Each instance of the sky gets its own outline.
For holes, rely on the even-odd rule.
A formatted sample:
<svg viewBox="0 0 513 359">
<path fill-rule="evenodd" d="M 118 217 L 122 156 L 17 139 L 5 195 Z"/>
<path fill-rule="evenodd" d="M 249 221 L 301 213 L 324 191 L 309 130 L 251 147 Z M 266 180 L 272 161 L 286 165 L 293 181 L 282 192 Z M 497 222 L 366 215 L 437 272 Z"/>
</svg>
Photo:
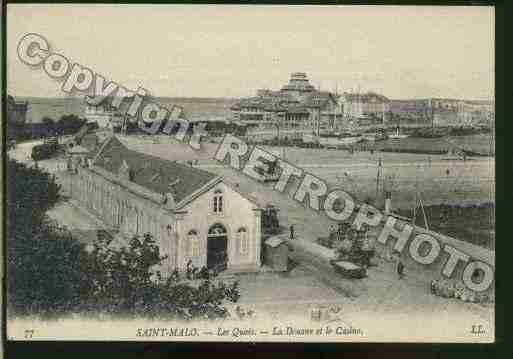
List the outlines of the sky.
<svg viewBox="0 0 513 359">
<path fill-rule="evenodd" d="M 26 33 L 38 33 L 48 39 L 52 51 L 59 53 L 130 89 L 145 88 L 154 96 L 184 97 L 238 97 L 253 96 L 258 88 L 279 89 L 287 82 L 292 72 L 306 72 L 312 85 L 324 91 L 353 92 L 377 91 L 392 99 L 437 97 L 493 100 L 495 87 L 494 11 L 492 7 L 291 6 L 171 5 L 88 5 L 7 4 L 7 90 L 14 96 L 55 97 L 66 96 L 60 89 L 61 84 L 47 75 L 42 68 L 31 68 L 19 60 L 16 50 L 19 41 Z"/>
</svg>

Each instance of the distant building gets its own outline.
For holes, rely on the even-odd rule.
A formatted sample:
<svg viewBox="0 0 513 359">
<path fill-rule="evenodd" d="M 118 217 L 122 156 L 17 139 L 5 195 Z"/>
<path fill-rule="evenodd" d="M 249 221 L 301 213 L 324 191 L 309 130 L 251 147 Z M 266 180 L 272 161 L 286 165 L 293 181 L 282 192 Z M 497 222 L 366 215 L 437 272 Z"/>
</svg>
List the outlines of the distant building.
<svg viewBox="0 0 513 359">
<path fill-rule="evenodd" d="M 494 102 L 490 101 L 469 100 L 465 100 L 462 104 L 460 109 L 461 113 L 460 116 L 465 124 L 480 125 L 488 125 L 492 124 L 495 120 L 495 106 Z"/>
<path fill-rule="evenodd" d="M 96 122 L 100 128 L 122 128 L 125 116 L 121 113 L 114 107 L 105 101 L 98 105 L 97 106 L 86 104 L 84 115 L 88 122 Z"/>
<path fill-rule="evenodd" d="M 431 106 L 433 115 L 433 125 L 437 126 L 458 125 L 462 125 L 466 124 L 464 110 L 463 105 L 463 101 L 455 99 L 432 98 L 430 101 Z"/>
<path fill-rule="evenodd" d="M 26 123 L 27 117 L 26 117 L 28 109 L 28 101 L 16 101 L 13 96 L 9 95 L 7 97 L 6 104 L 7 114 L 9 123 L 20 125 L 24 125 Z"/>
<path fill-rule="evenodd" d="M 342 120 L 342 115 L 338 103 L 338 97 L 332 93 L 318 91 L 310 84 L 306 73 L 292 73 L 288 84 L 284 85 L 279 91 L 275 91 L 264 89 L 258 90 L 256 96 L 242 99 L 231 107 L 233 119 L 238 123 L 249 126 L 252 130 L 247 134 L 252 136 L 258 133 L 265 133 L 280 137 L 287 136 L 292 137 L 307 133 L 318 133 L 323 130 L 334 130 Z"/>
<path fill-rule="evenodd" d="M 161 270 L 165 278 L 175 269 L 185 270 L 190 260 L 194 266 L 220 270 L 229 269 L 236 271 L 257 271 L 261 264 L 261 208 L 252 197 L 227 184 L 222 177 L 193 167 L 147 155 L 127 149 L 115 136 L 111 136 L 93 153 L 80 146 L 76 155 L 71 153 L 70 158 L 81 158 L 83 153 L 90 152 L 88 161 L 70 160 L 71 196 L 103 221 L 113 232 L 117 232 L 116 241 L 150 233 L 159 245 L 161 255 L 167 256 Z"/>
<path fill-rule="evenodd" d="M 403 123 L 440 126 L 460 126 L 465 125 L 488 124 L 494 121 L 494 104 L 490 101 L 482 101 L 436 98 L 427 98 L 429 99 L 390 100 L 390 115 L 391 121 L 402 121 Z"/>
<path fill-rule="evenodd" d="M 415 99 L 397 100 L 391 99 L 389 106 L 389 123 L 413 123 L 421 125 L 430 125 L 432 121 L 432 108 L 430 99 Z"/>
<path fill-rule="evenodd" d="M 358 122 L 358 124 L 382 124 L 386 123 L 387 118 L 390 108 L 390 100 L 383 95 L 372 92 L 362 93 L 349 93 L 345 92 L 340 98 L 339 101 L 345 118 L 349 121 L 353 120 Z"/>
<path fill-rule="evenodd" d="M 15 138 L 19 136 L 23 131 L 24 125 L 26 124 L 28 107 L 28 101 L 16 101 L 13 96 L 7 94 L 6 105 L 7 127 L 7 135 L 11 138 Z"/>
</svg>

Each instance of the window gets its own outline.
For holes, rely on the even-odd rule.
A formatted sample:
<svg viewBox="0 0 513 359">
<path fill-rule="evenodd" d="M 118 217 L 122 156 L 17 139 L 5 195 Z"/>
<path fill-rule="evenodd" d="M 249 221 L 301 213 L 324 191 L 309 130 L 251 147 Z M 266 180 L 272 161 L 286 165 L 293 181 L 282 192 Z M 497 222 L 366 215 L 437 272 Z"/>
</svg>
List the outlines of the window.
<svg viewBox="0 0 513 359">
<path fill-rule="evenodd" d="M 209 229 L 208 234 L 209 237 L 214 236 L 226 236 L 227 234 L 226 228 L 221 224 L 220 223 L 216 223 Z"/>
<path fill-rule="evenodd" d="M 217 190 L 214 192 L 213 205 L 213 209 L 214 213 L 222 213 L 223 211 L 223 199 L 222 192 L 221 190 Z"/>
<path fill-rule="evenodd" d="M 191 258 L 195 258 L 199 257 L 200 253 L 199 248 L 199 240 L 198 235 L 196 230 L 190 230 L 188 233 L 187 237 L 188 251 L 188 256 Z"/>
<path fill-rule="evenodd" d="M 246 229 L 244 228 L 239 228 L 237 232 L 237 239 L 238 241 L 240 254 L 245 255 L 248 253 L 249 249 L 249 243 Z"/>
</svg>

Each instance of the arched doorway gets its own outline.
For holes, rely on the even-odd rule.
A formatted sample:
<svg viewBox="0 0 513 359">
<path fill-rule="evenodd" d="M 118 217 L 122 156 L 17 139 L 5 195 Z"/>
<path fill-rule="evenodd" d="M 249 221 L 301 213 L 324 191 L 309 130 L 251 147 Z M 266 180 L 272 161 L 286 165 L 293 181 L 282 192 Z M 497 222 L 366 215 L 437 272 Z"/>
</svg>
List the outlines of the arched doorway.
<svg viewBox="0 0 513 359">
<path fill-rule="evenodd" d="M 218 223 L 210 227 L 208 232 L 207 243 L 207 268 L 212 269 L 218 272 L 225 270 L 227 266 L 228 255 L 227 250 L 227 243 L 228 237 L 226 228 L 222 224 Z"/>
</svg>

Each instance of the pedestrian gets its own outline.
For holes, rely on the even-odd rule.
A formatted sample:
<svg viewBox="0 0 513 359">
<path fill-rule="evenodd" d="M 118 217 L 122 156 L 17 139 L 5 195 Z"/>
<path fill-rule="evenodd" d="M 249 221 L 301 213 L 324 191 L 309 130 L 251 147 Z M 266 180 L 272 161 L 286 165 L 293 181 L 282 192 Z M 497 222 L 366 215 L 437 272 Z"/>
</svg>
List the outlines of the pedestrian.
<svg viewBox="0 0 513 359">
<path fill-rule="evenodd" d="M 192 261 L 190 258 L 186 265 L 186 277 L 188 280 L 192 280 L 193 279 L 192 274 L 193 274 Z"/>
<path fill-rule="evenodd" d="M 294 238 L 294 225 L 291 224 L 290 227 L 290 239 L 293 240 Z"/>
<path fill-rule="evenodd" d="M 339 238 L 335 238 L 336 234 L 335 227 L 332 225 L 330 225 L 329 230 L 329 237 L 330 241 L 335 241 L 333 240 L 337 239 Z"/>
<path fill-rule="evenodd" d="M 399 281 L 400 279 L 401 281 L 404 277 L 404 265 L 401 258 L 400 253 L 397 253 L 397 263 L 396 268 Z"/>
</svg>

